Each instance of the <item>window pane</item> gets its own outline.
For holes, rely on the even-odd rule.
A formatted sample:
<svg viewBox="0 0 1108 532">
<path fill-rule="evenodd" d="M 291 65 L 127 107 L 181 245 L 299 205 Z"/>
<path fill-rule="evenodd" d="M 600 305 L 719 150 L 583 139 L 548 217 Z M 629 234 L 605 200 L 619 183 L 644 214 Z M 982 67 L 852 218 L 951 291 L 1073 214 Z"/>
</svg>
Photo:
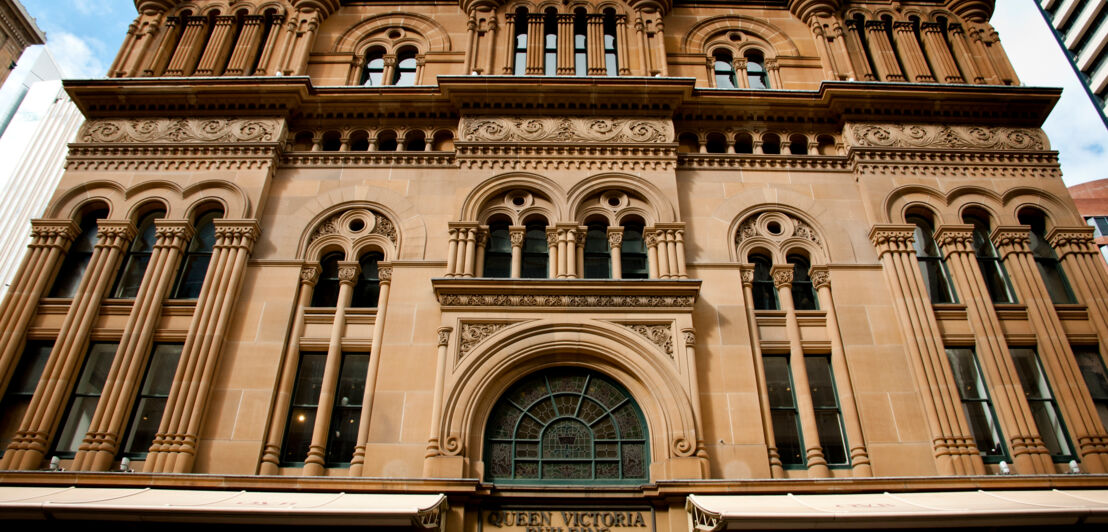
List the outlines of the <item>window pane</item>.
<svg viewBox="0 0 1108 532">
<path fill-rule="evenodd" d="M 99 398 L 98 396 L 85 396 L 75 397 L 67 416 L 65 424 L 59 435 L 56 447 L 58 453 L 70 454 L 76 453 L 80 444 L 87 432 Z"/>
<path fill-rule="evenodd" d="M 168 399 L 161 397 L 139 398 L 134 418 L 131 423 L 131 428 L 127 436 L 123 449 L 125 455 L 142 455 L 147 453 L 155 438 Z"/>
<path fill-rule="evenodd" d="M 1072 454 L 1068 438 L 1063 428 L 1060 414 L 1053 399 L 1052 392 L 1043 372 L 1035 350 L 1028 348 L 1011 348 L 1010 351 L 1022 388 L 1027 399 L 1040 434 L 1048 450 L 1056 457 L 1068 457 Z"/>
<path fill-rule="evenodd" d="M 838 408 L 838 404 L 832 377 L 829 360 L 822 356 L 807 356 L 805 362 L 814 408 Z"/>
<path fill-rule="evenodd" d="M 53 342 L 45 342 L 31 341 L 28 342 L 12 376 L 2 402 L 0 402 L 0 450 L 6 449 L 11 438 L 16 432 L 30 402 L 34 392 L 53 347 Z"/>
<path fill-rule="evenodd" d="M 841 416 L 838 410 L 831 411 L 816 411 L 815 413 L 820 443 L 826 461 L 831 465 L 840 465 L 849 464 L 849 459 L 846 448 L 844 436 L 842 432 Z"/>
<path fill-rule="evenodd" d="M 118 344 L 112 343 L 97 343 L 90 346 L 84 368 L 75 389 L 75 393 L 82 394 L 100 394 L 102 390 L 111 367 L 112 360 L 118 348 Z"/>
<path fill-rule="evenodd" d="M 963 409 L 980 454 L 982 457 L 1001 458 L 1006 457 L 997 426 L 988 403 L 977 401 L 967 402 L 963 401 Z"/>
<path fill-rule="evenodd" d="M 770 408 L 794 408 L 795 404 L 789 367 L 786 357 L 776 356 L 768 356 L 763 358 L 765 369 Z"/>
<path fill-rule="evenodd" d="M 74 297 L 79 286 L 85 270 L 90 260 L 98 237 L 97 220 L 107 216 L 107 211 L 95 211 L 85 216 L 81 223 L 81 232 L 71 245 L 49 293 L 49 297 L 55 297 L 70 298 Z"/>
<path fill-rule="evenodd" d="M 155 349 L 150 362 L 150 366 L 141 391 L 142 395 L 161 395 L 168 396 L 171 389 L 173 378 L 175 374 L 183 347 L 183 344 L 158 344 Z"/>
<path fill-rule="evenodd" d="M 296 405 L 317 405 L 320 393 L 326 357 L 325 353 L 302 354 L 300 369 L 292 401 Z"/>
<path fill-rule="evenodd" d="M 126 456 L 144 456 L 152 444 L 161 421 L 174 376 L 178 365 L 183 346 L 182 344 L 159 344 L 155 348 L 150 360 L 148 369 L 144 379 L 143 386 L 124 442 L 123 451 Z"/>
<path fill-rule="evenodd" d="M 326 359 L 326 353 L 302 353 L 296 382 L 291 403 L 283 441 L 281 458 L 284 463 L 302 463 L 306 458 L 311 442 Z"/>
<path fill-rule="evenodd" d="M 981 456 L 992 461 L 1008 458 L 1000 433 L 973 351 L 968 348 L 947 348 L 946 352 L 954 374 L 955 381 L 961 395 L 963 410 Z"/>
<path fill-rule="evenodd" d="M 290 416 L 286 430 L 282 453 L 282 461 L 286 463 L 300 463 L 306 459 L 309 449 L 315 420 L 316 408 L 297 407 L 290 410 Z"/>
<path fill-rule="evenodd" d="M 781 460 L 784 465 L 805 465 L 805 455 L 800 440 L 798 424 L 796 412 L 776 410 L 772 412 L 772 421 L 776 446 Z"/>
</svg>

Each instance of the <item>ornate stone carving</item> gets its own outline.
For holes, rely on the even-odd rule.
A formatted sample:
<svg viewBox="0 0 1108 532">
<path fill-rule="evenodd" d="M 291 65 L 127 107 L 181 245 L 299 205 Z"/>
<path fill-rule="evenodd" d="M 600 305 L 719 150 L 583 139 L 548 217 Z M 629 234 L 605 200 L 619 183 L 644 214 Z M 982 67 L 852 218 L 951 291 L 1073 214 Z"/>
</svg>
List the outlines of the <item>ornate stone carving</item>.
<svg viewBox="0 0 1108 532">
<path fill-rule="evenodd" d="M 270 142 L 278 141 L 282 133 L 283 123 L 281 119 L 261 118 L 233 119 L 205 118 L 162 118 L 139 120 L 113 119 L 98 119 L 85 122 L 78 137 L 83 143 L 147 143 Z"/>
<path fill-rule="evenodd" d="M 1054 229 L 1048 237 L 1052 247 L 1059 248 L 1069 246 L 1073 246 L 1077 248 L 1085 248 L 1089 251 L 1096 251 L 1095 242 L 1094 230 L 1091 226 L 1087 228 L 1059 229 Z"/>
<path fill-rule="evenodd" d="M 489 336 L 512 324 L 509 322 L 462 322 L 459 335 L 460 340 L 459 353 L 460 358 L 466 356 L 472 348 Z"/>
<path fill-rule="evenodd" d="M 553 231 L 548 231 L 546 235 L 548 247 L 552 248 L 558 245 L 558 234 Z"/>
<path fill-rule="evenodd" d="M 441 347 L 447 345 L 449 341 L 450 335 L 454 328 L 448 327 L 440 327 L 437 331 L 437 345 Z"/>
<path fill-rule="evenodd" d="M 782 268 L 776 268 L 771 272 L 774 282 L 774 286 L 778 288 L 785 286 L 790 286 L 793 281 L 794 275 L 793 269 L 790 267 L 786 267 Z"/>
<path fill-rule="evenodd" d="M 37 240 L 52 240 L 57 239 L 69 241 L 75 238 L 79 234 L 80 229 L 74 222 L 66 220 L 61 221 L 43 220 L 32 220 L 32 226 L 31 237 Z"/>
<path fill-rule="evenodd" d="M 394 224 L 388 217 L 370 209 L 353 209 L 337 213 L 320 223 L 308 241 L 313 241 L 321 237 L 332 234 L 350 234 L 359 233 L 350 230 L 348 225 L 344 226 L 340 221 L 362 217 L 368 218 L 372 221 L 366 224 L 369 228 L 368 234 L 379 234 L 389 239 L 393 244 L 397 244 L 397 232 Z"/>
<path fill-rule="evenodd" d="M 302 283 L 313 285 L 317 282 L 320 271 L 320 267 L 317 265 L 308 265 L 302 267 L 300 273 L 300 279 Z"/>
<path fill-rule="evenodd" d="M 691 308 L 695 301 L 694 296 L 600 295 L 540 295 L 462 294 L 440 294 L 439 303 L 445 307 L 517 307 L 540 308 Z"/>
<path fill-rule="evenodd" d="M 864 147 L 941 148 L 1008 150 L 1026 150 L 1039 151 L 1049 149 L 1045 137 L 1041 130 L 1035 129 L 977 126 L 954 126 L 927 124 L 902 124 L 857 123 L 846 126 L 848 140 L 853 146 Z"/>
<path fill-rule="evenodd" d="M 607 236 L 608 236 L 608 240 L 609 246 L 613 248 L 617 248 L 621 247 L 622 243 L 622 236 L 623 236 L 621 232 L 609 232 Z"/>
<path fill-rule="evenodd" d="M 674 133 L 672 123 L 666 119 L 618 118 L 577 118 L 519 117 L 464 117 L 461 126 L 461 140 L 468 142 L 554 142 L 595 143 L 674 143 Z"/>
<path fill-rule="evenodd" d="M 391 266 L 378 266 L 378 276 L 379 282 L 383 283 L 387 283 L 391 282 L 392 276 L 392 270 L 393 270 Z"/>
<path fill-rule="evenodd" d="M 751 284 L 754 279 L 754 273 L 753 269 L 745 269 L 741 271 L 742 282 L 744 285 Z"/>
<path fill-rule="evenodd" d="M 961 252 L 974 252 L 973 239 L 973 233 L 972 229 L 955 228 L 946 227 L 941 229 L 935 236 L 936 241 L 946 254 Z"/>
<path fill-rule="evenodd" d="M 682 329 L 683 338 L 686 346 L 691 346 L 695 344 L 695 330 L 691 328 Z"/>
<path fill-rule="evenodd" d="M 194 232 L 189 223 L 184 221 L 172 222 L 167 222 L 159 219 L 155 224 L 155 233 L 157 242 L 169 244 L 178 243 L 187 243 L 192 237 Z"/>
<path fill-rule="evenodd" d="M 509 232 L 509 237 L 510 243 L 512 247 L 521 247 L 525 239 L 525 231 L 521 230 L 513 230 Z M 548 240 L 548 245 L 549 243 L 550 237 L 549 233 L 547 236 Z"/>
<path fill-rule="evenodd" d="M 874 246 L 884 251 L 912 251 L 914 240 L 914 228 L 909 228 L 906 226 L 896 226 L 894 227 L 875 227 L 870 234 L 870 238 Z"/>
<path fill-rule="evenodd" d="M 357 263 L 340 263 L 338 267 L 338 277 L 340 282 L 353 283 L 357 281 L 359 270 Z"/>
<path fill-rule="evenodd" d="M 97 232 L 98 238 L 97 245 L 103 244 L 110 245 L 115 244 L 114 240 L 117 239 L 128 242 L 134 238 L 137 232 L 134 226 L 128 221 L 113 221 L 103 220 L 98 223 Z"/>
<path fill-rule="evenodd" d="M 460 435 L 452 432 L 444 441 L 440 449 L 444 455 L 451 456 L 456 456 L 460 454 L 464 447 Z"/>
<path fill-rule="evenodd" d="M 810 278 L 814 286 L 817 290 L 830 284 L 830 272 L 825 269 L 816 269 L 814 268 L 810 270 Z"/>
<path fill-rule="evenodd" d="M 685 457 L 692 456 L 696 450 L 696 445 L 691 441 L 682 436 L 679 436 L 674 439 L 672 443 L 672 449 L 674 454 L 681 457 Z"/>
<path fill-rule="evenodd" d="M 668 323 L 664 324 L 633 324 L 623 323 L 624 326 L 650 341 L 656 345 L 664 352 L 672 358 L 673 354 L 673 339 L 671 326 Z"/>
<path fill-rule="evenodd" d="M 735 239 L 735 244 L 741 244 L 744 240 L 758 236 L 778 241 L 791 237 L 802 238 L 822 247 L 822 241 L 813 228 L 802 220 L 794 216 L 777 211 L 764 211 L 749 217 L 742 222 L 736 232 Z M 776 227 L 785 227 L 785 231 L 779 230 L 775 233 L 769 229 L 771 222 L 776 222 Z"/>
</svg>

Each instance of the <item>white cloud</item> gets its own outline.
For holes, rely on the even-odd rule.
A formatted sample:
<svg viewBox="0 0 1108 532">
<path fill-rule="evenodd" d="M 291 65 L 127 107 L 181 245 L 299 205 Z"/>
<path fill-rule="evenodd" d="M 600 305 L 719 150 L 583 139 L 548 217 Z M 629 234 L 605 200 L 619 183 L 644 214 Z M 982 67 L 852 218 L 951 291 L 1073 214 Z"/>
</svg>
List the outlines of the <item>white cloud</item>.
<svg viewBox="0 0 1108 532">
<path fill-rule="evenodd" d="M 1103 154 L 1108 146 L 1108 131 L 1073 70 L 1067 57 L 1062 51 L 1032 0 L 998 2 L 992 22 L 1000 34 L 1002 43 L 1023 84 L 1030 86 L 1063 87 L 1063 95 L 1043 125 L 1051 143 L 1051 147 L 1059 152 L 1064 181 L 1068 186 L 1106 177 Z"/>
<path fill-rule="evenodd" d="M 97 11 L 111 11 L 111 2 L 95 2 L 91 0 L 71 0 L 71 3 L 76 10 L 77 11 L 84 15 L 90 15 Z"/>
<path fill-rule="evenodd" d="M 55 30 L 49 34 L 47 46 L 66 78 L 99 78 L 105 76 L 107 67 L 93 50 L 104 46 L 94 39 L 83 39 L 71 33 Z"/>
</svg>

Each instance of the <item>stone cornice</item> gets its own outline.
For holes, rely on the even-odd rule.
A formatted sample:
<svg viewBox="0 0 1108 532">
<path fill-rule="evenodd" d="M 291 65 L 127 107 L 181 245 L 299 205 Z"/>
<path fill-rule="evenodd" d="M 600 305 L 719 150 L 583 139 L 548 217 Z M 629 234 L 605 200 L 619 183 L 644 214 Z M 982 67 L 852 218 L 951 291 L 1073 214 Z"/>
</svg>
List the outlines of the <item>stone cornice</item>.
<svg viewBox="0 0 1108 532">
<path fill-rule="evenodd" d="M 665 312 L 690 312 L 698 296 L 701 282 L 697 280 L 560 280 L 452 279 L 438 278 L 431 281 L 442 310 L 543 311 L 561 310 L 570 311 L 588 310 L 621 312 L 633 309 L 642 312 L 658 311 Z"/>
<path fill-rule="evenodd" d="M 945 177 L 954 174 L 968 177 L 991 178 L 1027 178 L 1061 179 L 1061 173 L 1056 152 L 1018 152 L 984 151 L 918 150 L 894 148 L 851 148 L 848 157 L 860 174 L 892 174 Z"/>
<path fill-rule="evenodd" d="M 156 145 L 129 144 L 119 145 L 112 144 L 94 145 L 71 144 L 66 163 L 66 170 L 127 171 L 229 170 L 245 170 L 262 169 L 275 163 L 278 148 L 276 144 L 231 144 L 211 145 L 198 143 L 189 145 L 160 144 Z"/>
<path fill-rule="evenodd" d="M 391 151 L 387 152 L 296 152 L 284 154 L 281 159 L 282 166 L 309 168 L 348 167 L 395 167 L 399 166 L 421 168 L 452 168 L 457 166 L 454 153 L 448 152 Z"/>
<path fill-rule="evenodd" d="M 710 170 L 715 169 L 808 169 L 847 172 L 851 171 L 851 166 L 845 157 L 829 156 L 787 155 L 718 154 L 679 153 L 677 163 L 678 169 Z"/>
</svg>

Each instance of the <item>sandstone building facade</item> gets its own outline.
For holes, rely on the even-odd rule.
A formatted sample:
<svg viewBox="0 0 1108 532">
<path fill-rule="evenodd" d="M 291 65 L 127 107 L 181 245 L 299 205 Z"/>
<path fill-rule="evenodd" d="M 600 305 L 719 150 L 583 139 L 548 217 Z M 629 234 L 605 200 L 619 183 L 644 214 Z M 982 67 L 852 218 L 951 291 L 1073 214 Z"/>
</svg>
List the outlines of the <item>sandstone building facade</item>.
<svg viewBox="0 0 1108 532">
<path fill-rule="evenodd" d="M 88 119 L 71 148 L 66 171 L 0 311 L 0 385 L 3 397 L 0 509 L 8 517 L 407 526 L 456 530 L 695 530 L 822 526 L 830 514 L 849 527 L 898 525 L 1071 523 L 1105 517 L 1108 462 L 1108 281 L 1089 227 L 1074 208 L 1041 125 L 1060 91 L 1021 86 L 989 21 L 994 2 L 977 0 L 692 2 L 661 0 L 202 1 L 136 0 L 138 14 L 106 79 L 67 82 L 67 89 Z"/>
</svg>

